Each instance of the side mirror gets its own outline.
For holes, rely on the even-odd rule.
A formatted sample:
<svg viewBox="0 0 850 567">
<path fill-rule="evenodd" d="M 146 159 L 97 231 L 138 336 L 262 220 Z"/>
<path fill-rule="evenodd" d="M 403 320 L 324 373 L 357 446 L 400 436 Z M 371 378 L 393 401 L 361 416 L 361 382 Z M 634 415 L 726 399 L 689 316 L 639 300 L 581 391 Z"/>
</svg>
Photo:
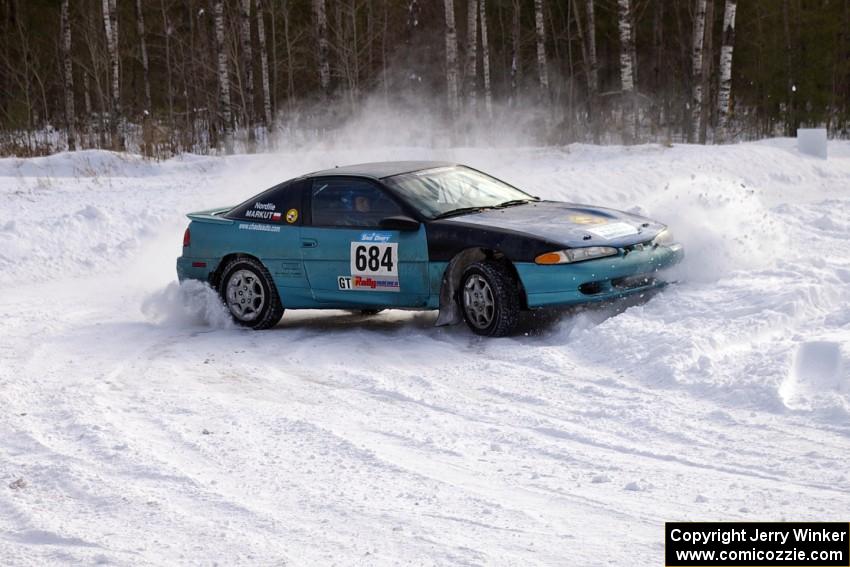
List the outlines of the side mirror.
<svg viewBox="0 0 850 567">
<path fill-rule="evenodd" d="M 382 219 L 379 224 L 380 228 L 389 230 L 412 231 L 419 230 L 420 222 L 407 216 L 398 215 L 400 216 L 393 216 Z"/>
</svg>

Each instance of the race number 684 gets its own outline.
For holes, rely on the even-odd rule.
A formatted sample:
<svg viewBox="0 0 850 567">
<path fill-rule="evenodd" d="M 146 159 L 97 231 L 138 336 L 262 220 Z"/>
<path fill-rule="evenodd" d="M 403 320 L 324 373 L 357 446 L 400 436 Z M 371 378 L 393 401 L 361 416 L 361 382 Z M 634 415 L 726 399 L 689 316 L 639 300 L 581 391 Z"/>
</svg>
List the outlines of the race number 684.
<svg viewBox="0 0 850 567">
<path fill-rule="evenodd" d="M 385 276 L 394 276 L 398 275 L 397 260 L 397 243 L 373 243 L 351 242 L 351 275 Z"/>
</svg>

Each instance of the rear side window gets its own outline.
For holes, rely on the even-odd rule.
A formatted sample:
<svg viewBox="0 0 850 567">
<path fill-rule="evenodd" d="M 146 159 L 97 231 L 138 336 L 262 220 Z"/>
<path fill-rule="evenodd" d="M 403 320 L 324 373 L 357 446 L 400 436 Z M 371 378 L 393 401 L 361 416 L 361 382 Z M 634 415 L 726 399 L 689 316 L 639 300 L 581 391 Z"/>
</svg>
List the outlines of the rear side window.
<svg viewBox="0 0 850 567">
<path fill-rule="evenodd" d="M 369 228 L 378 227 L 381 220 L 387 217 L 404 214 L 399 205 L 375 184 L 367 180 L 354 178 L 327 178 L 313 180 L 311 192 L 311 206 L 312 222 L 313 226 L 342 227 L 358 227 Z"/>
<path fill-rule="evenodd" d="M 302 221 L 301 209 L 303 181 L 288 181 L 272 188 L 244 202 L 227 213 L 227 218 L 257 222 L 279 224 L 300 225 Z"/>
</svg>

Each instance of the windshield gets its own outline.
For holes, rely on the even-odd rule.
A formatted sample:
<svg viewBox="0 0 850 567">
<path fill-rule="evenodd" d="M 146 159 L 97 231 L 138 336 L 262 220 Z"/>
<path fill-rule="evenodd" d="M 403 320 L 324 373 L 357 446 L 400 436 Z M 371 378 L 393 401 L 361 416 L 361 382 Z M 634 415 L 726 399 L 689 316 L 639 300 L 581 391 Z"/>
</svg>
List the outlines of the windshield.
<svg viewBox="0 0 850 567">
<path fill-rule="evenodd" d="M 462 212 L 485 208 L 520 204 L 536 198 L 490 176 L 462 166 L 454 166 L 431 169 L 398 175 L 384 179 L 384 182 L 425 216 L 432 219 L 457 211 Z"/>
</svg>

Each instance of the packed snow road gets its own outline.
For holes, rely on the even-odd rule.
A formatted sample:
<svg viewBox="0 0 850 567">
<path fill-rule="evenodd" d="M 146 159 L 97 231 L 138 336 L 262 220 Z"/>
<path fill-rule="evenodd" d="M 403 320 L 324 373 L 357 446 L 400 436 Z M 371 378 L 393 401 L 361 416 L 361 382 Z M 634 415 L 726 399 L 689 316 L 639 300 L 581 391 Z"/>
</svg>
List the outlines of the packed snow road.
<svg viewBox="0 0 850 567">
<path fill-rule="evenodd" d="M 308 151 L 226 158 L 189 157 L 159 164 L 97 151 L 27 160 L 0 160 L 0 540 L 0 563 L 19 565 L 67 563 L 145 564 L 384 565 L 661 564 L 664 520 L 847 520 L 850 491 L 850 143 L 831 143 L 829 161 L 798 155 L 791 140 L 718 147 L 660 146 L 426 150 Z M 254 332 L 233 328 L 213 294 L 199 286 L 176 286 L 174 271 L 187 211 L 235 203 L 280 180 L 335 164 L 405 158 L 457 160 L 493 173 L 537 195 L 637 211 L 669 223 L 687 247 L 680 284 L 642 301 L 526 321 L 523 334 L 507 339 L 478 339 L 464 327 L 434 328 L 435 314 L 388 311 L 370 318 L 341 312 L 288 312 L 273 331 Z"/>
</svg>

